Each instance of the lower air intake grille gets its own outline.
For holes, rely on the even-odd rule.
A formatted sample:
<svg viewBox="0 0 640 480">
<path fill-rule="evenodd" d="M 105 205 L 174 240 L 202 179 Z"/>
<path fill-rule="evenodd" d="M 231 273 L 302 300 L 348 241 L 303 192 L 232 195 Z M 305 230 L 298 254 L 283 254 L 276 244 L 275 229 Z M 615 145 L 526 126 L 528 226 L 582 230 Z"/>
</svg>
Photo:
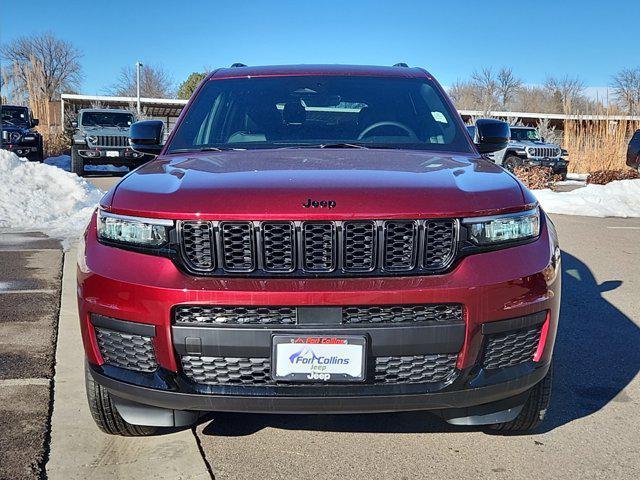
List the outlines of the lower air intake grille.
<svg viewBox="0 0 640 480">
<path fill-rule="evenodd" d="M 275 385 L 276 383 L 270 376 L 270 360 L 266 358 L 238 358 L 222 357 L 182 356 L 181 360 L 184 373 L 189 379 L 198 384 L 217 385 Z M 383 384 L 432 383 L 442 382 L 452 377 L 456 371 L 457 354 L 437 354 L 431 355 L 392 357 L 375 357 L 375 372 L 372 383 Z"/>
<path fill-rule="evenodd" d="M 249 306 L 242 307 L 236 306 L 185 305 L 176 307 L 174 315 L 175 323 L 192 325 L 196 324 L 207 325 L 243 325 L 247 324 L 264 325 L 272 324 L 285 325 L 292 325 L 296 324 L 297 316 L 297 310 L 295 307 Z"/>
<path fill-rule="evenodd" d="M 425 305 L 407 305 L 385 306 L 351 306 L 343 308 L 343 324 L 387 323 L 422 322 L 432 321 L 449 323 L 463 320 L 462 310 L 462 306 L 458 304 L 430 304 Z"/>
<path fill-rule="evenodd" d="M 457 354 L 437 354 L 433 355 L 406 356 L 386 357 L 377 357 L 375 360 L 375 383 L 395 384 L 402 383 L 438 383 L 446 380 L 454 374 L 457 360 Z"/>
<path fill-rule="evenodd" d="M 97 327 L 95 327 L 96 336 L 101 355 L 106 364 L 137 371 L 146 372 L 154 372 L 157 368 L 157 364 L 151 337 L 125 333 Z"/>
<path fill-rule="evenodd" d="M 181 358 L 184 374 L 195 383 L 213 385 L 265 385 L 274 383 L 270 376 L 270 362 L 268 358 L 242 358 L 185 356 Z"/>
<path fill-rule="evenodd" d="M 518 365 L 532 360 L 539 342 L 542 325 L 538 325 L 527 329 L 516 331 L 497 334 L 489 335 L 487 339 L 484 354 L 483 363 L 484 369 L 498 369 Z"/>
</svg>

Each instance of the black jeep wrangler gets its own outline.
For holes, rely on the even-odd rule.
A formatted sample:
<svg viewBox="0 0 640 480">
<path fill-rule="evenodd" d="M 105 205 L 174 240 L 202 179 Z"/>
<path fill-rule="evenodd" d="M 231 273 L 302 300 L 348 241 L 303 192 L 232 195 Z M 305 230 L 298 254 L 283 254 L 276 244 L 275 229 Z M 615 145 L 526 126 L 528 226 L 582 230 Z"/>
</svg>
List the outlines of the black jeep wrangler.
<svg viewBox="0 0 640 480">
<path fill-rule="evenodd" d="M 39 123 L 38 119 L 33 118 L 32 114 L 28 107 L 8 105 L 2 105 L 1 110 L 2 127 L 1 148 L 14 152 L 20 157 L 24 157 L 32 161 L 43 162 L 43 139 L 41 134 L 34 129 Z"/>
</svg>

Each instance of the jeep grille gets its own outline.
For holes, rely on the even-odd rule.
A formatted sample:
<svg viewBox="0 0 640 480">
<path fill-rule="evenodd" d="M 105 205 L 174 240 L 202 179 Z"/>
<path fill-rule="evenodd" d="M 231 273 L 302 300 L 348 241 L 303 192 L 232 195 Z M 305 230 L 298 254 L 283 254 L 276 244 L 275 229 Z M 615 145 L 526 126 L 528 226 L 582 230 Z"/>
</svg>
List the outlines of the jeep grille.
<svg viewBox="0 0 640 480">
<path fill-rule="evenodd" d="M 259 276 L 331 276 L 371 274 L 377 275 L 438 272 L 447 268 L 455 257 L 457 242 L 457 221 L 449 219 L 431 220 L 345 221 L 308 221 L 231 222 L 183 221 L 177 223 L 182 264 L 193 274 L 208 275 L 237 274 Z"/>
<path fill-rule="evenodd" d="M 98 135 L 97 140 L 94 146 L 99 147 L 128 147 L 128 137 L 124 136 L 106 135 Z"/>
<path fill-rule="evenodd" d="M 533 157 L 554 158 L 560 156 L 561 152 L 559 148 L 555 147 L 529 147 L 527 151 L 528 151 L 529 155 Z"/>
</svg>

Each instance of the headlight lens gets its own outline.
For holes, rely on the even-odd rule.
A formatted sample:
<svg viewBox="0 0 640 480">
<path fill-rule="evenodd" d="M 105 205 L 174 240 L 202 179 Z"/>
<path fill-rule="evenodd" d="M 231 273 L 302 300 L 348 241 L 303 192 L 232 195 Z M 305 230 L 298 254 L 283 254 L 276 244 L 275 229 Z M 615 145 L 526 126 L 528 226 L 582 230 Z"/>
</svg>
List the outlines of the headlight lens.
<svg viewBox="0 0 640 480">
<path fill-rule="evenodd" d="M 106 241 L 138 246 L 158 247 L 164 244 L 168 241 L 168 229 L 173 226 L 173 221 L 169 220 L 134 217 L 117 215 L 105 212 L 99 209 L 97 217 L 97 230 L 98 238 Z"/>
<path fill-rule="evenodd" d="M 468 228 L 470 240 L 479 245 L 493 245 L 534 238 L 539 235 L 540 227 L 540 214 L 539 209 L 536 209 L 509 215 L 502 215 L 493 217 L 471 218 L 465 219 L 463 222 Z"/>
<path fill-rule="evenodd" d="M 21 137 L 20 133 L 16 132 L 12 132 L 10 136 L 10 139 L 12 143 L 18 143 Z"/>
<path fill-rule="evenodd" d="M 93 143 L 91 144 L 96 144 L 98 139 L 97 136 L 93 135 L 91 135 L 87 137 L 88 142 Z"/>
</svg>

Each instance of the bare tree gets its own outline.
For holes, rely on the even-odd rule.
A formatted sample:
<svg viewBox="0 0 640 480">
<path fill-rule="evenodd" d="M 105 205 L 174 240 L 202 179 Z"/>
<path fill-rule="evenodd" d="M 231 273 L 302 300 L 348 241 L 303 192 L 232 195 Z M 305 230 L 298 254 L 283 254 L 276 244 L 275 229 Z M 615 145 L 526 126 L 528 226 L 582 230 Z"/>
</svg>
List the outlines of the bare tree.
<svg viewBox="0 0 640 480">
<path fill-rule="evenodd" d="M 4 70 L 4 80 L 14 98 L 21 100 L 26 100 L 39 102 L 57 100 L 61 93 L 79 88 L 82 77 L 82 72 L 80 62 L 82 55 L 71 43 L 55 37 L 52 33 L 47 32 L 39 35 L 20 37 L 0 47 L 0 54 L 9 67 Z"/>
<path fill-rule="evenodd" d="M 565 113 L 573 113 L 578 109 L 580 104 L 585 97 L 583 93 L 585 88 L 583 81 L 578 77 L 573 77 L 565 76 L 561 78 L 549 76 L 545 81 L 544 88 L 552 98 L 555 108 Z"/>
<path fill-rule="evenodd" d="M 620 71 L 612 77 L 612 85 L 616 103 L 621 108 L 629 115 L 635 115 L 640 114 L 640 67 L 634 68 L 626 68 Z"/>
<path fill-rule="evenodd" d="M 173 98 L 175 95 L 174 83 L 170 74 L 161 65 L 145 65 L 141 68 L 140 81 L 140 86 L 141 96 L 151 98 Z M 134 66 L 127 66 L 122 68 L 119 76 L 116 82 L 109 90 L 113 95 L 122 96 L 136 96 L 136 72 Z"/>
<path fill-rule="evenodd" d="M 471 84 L 474 88 L 474 93 L 476 97 L 476 101 L 481 110 L 488 112 L 494 110 L 499 103 L 498 94 L 498 82 L 491 68 L 483 68 L 479 71 L 475 70 L 472 74 L 471 80 Z"/>
<path fill-rule="evenodd" d="M 503 109 L 508 109 L 508 107 L 512 102 L 514 98 L 523 85 L 521 79 L 515 76 L 511 68 L 502 67 L 499 71 L 497 77 L 497 94 Z"/>
<path fill-rule="evenodd" d="M 448 93 L 454 103 L 458 109 L 463 109 L 472 110 L 477 109 L 476 99 L 478 96 L 475 91 L 475 87 L 468 82 L 458 80 L 448 89 Z"/>
</svg>

